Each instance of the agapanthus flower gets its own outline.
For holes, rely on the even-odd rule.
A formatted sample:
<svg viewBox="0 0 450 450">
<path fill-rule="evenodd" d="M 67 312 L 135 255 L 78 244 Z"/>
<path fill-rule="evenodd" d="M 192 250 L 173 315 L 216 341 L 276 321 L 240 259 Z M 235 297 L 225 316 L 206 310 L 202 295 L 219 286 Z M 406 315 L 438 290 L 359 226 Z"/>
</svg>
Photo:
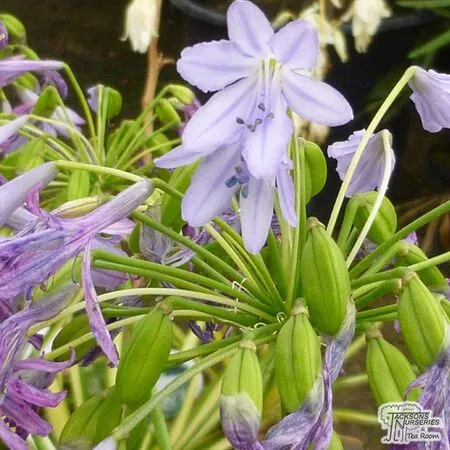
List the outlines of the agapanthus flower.
<svg viewBox="0 0 450 450">
<path fill-rule="evenodd" d="M 308 74 L 315 66 L 318 53 L 318 43 L 317 32 L 309 22 L 301 20 L 291 22 L 275 33 L 266 17 L 255 5 L 245 0 L 235 0 L 228 9 L 227 17 L 229 40 L 224 40 L 198 44 L 183 50 L 177 68 L 182 77 L 205 92 L 218 91 L 206 104 L 199 109 L 186 126 L 182 138 L 184 153 L 177 156 L 185 158 L 183 164 L 187 164 L 196 158 L 223 152 L 223 147 L 241 141 L 240 151 L 252 176 L 257 179 L 273 180 L 281 163 L 286 157 L 287 147 L 293 132 L 292 121 L 287 112 L 288 107 L 301 116 L 312 121 L 332 126 L 341 125 L 351 120 L 353 116 L 351 108 L 343 96 L 330 86 L 320 81 L 312 79 Z"/>
<path fill-rule="evenodd" d="M 29 433 L 46 437 L 52 430 L 52 426 L 39 416 L 38 407 L 55 407 L 65 398 L 65 392 L 53 393 L 46 388 L 51 384 L 56 373 L 69 367 L 72 363 L 72 359 L 65 363 L 55 363 L 39 358 L 20 360 L 19 356 L 27 342 L 27 333 L 31 326 L 54 317 L 63 311 L 79 288 L 76 284 L 69 284 L 64 286 L 57 291 L 31 304 L 27 304 L 24 309 L 13 314 L 0 324 L 0 413 L 2 417 L 0 424 L 0 439 L 10 447 L 19 450 L 28 449 L 25 439 Z"/>
<path fill-rule="evenodd" d="M 62 76 L 56 71 L 51 70 L 43 72 L 42 76 L 42 80 L 41 87 L 44 88 L 48 86 L 54 86 L 58 91 L 62 98 L 65 99 L 68 94 L 68 87 L 66 82 Z"/>
<path fill-rule="evenodd" d="M 98 106 L 99 98 L 99 87 L 98 85 L 88 88 L 87 91 L 88 96 L 87 100 L 90 107 L 93 112 L 97 113 L 99 105 Z"/>
<path fill-rule="evenodd" d="M 21 56 L 16 56 L 8 58 L 0 60 L 0 89 L 12 83 L 16 79 L 27 72 L 44 72 L 50 70 L 59 70 L 64 67 L 64 63 L 59 61 L 45 60 L 29 60 L 25 59 Z"/>
<path fill-rule="evenodd" d="M 152 188 L 151 182 L 145 180 L 135 184 L 119 194 L 113 199 L 85 216 L 71 219 L 61 219 L 48 214 L 45 224 L 33 223 L 31 227 L 19 233 L 13 238 L 0 241 L 0 299 L 18 295 L 23 293 L 27 294 L 37 285 L 45 281 L 56 272 L 68 261 L 75 257 L 80 253 L 84 251 L 82 273 L 87 313 L 92 331 L 103 351 L 114 365 L 118 360 L 117 352 L 109 334 L 103 317 L 101 313 L 90 270 L 90 251 L 94 244 L 93 241 L 100 232 L 108 232 L 114 236 L 114 230 L 109 227 L 128 215 L 150 195 Z M 1 188 L 8 189 L 9 182 Z"/>
<path fill-rule="evenodd" d="M 450 128 L 450 75 L 438 73 L 433 70 L 426 71 L 419 67 L 415 67 L 416 71 L 414 77 L 409 81 L 409 85 L 413 92 L 411 98 L 415 105 L 421 119 L 422 123 L 424 129 L 430 132 L 437 132 L 444 128 Z"/>
<path fill-rule="evenodd" d="M 372 39 L 376 32 L 382 20 L 388 17 L 392 14 L 389 8 L 384 0 L 355 0 L 353 6 L 352 31 L 355 41 L 356 50 L 360 53 L 366 52 Z"/>
<path fill-rule="evenodd" d="M 261 180 L 253 177 L 241 155 L 241 144 L 237 143 L 222 148 L 217 152 L 207 156 L 192 178 L 191 184 L 184 196 L 182 203 L 182 218 L 194 227 L 203 226 L 229 207 L 232 198 L 240 189 L 241 225 L 243 238 L 246 248 L 253 253 L 257 253 L 264 245 L 270 228 L 273 214 L 274 194 L 277 190 L 281 210 L 286 220 L 293 226 L 297 226 L 297 218 L 294 206 L 294 189 L 290 171 L 291 165 L 290 161 L 283 161 L 279 166 L 275 176 L 267 180 Z M 174 167 L 185 164 L 183 153 L 186 150 L 182 147 L 174 150 L 165 157 L 159 159 L 157 163 L 162 167 Z"/>
<path fill-rule="evenodd" d="M 333 433 L 332 412 L 332 384 L 338 377 L 342 368 L 345 354 L 353 337 L 355 328 L 355 309 L 353 303 L 349 301 L 346 317 L 341 329 L 335 337 L 326 337 L 327 348 L 325 354 L 323 374 L 317 378 L 314 386 L 298 411 L 292 412 L 269 430 L 266 437 L 262 443 L 264 450 L 307 449 L 312 443 L 314 450 L 327 450 Z"/>
<path fill-rule="evenodd" d="M 28 116 L 20 116 L 5 124 L 0 126 L 0 154 L 6 154 L 12 151 L 15 147 L 15 145 L 20 136 L 18 132 L 25 124 L 28 120 Z"/>
<path fill-rule="evenodd" d="M 346 194 L 347 197 L 351 197 L 357 194 L 372 191 L 379 187 L 382 181 L 385 168 L 385 153 L 383 139 L 383 133 L 389 133 L 389 138 L 392 146 L 392 136 L 387 130 L 383 130 L 371 136 L 359 162 L 355 173 L 352 178 Z M 355 132 L 345 141 L 336 142 L 328 147 L 328 156 L 337 160 L 337 171 L 342 181 L 347 172 L 352 159 L 364 134 L 365 130 L 360 130 Z M 395 161 L 395 154 L 391 147 L 389 153 L 392 160 L 392 170 L 394 169 Z"/>
<path fill-rule="evenodd" d="M 443 427 L 435 429 L 441 433 L 442 439 L 440 442 L 418 443 L 414 443 L 414 450 L 446 450 L 450 449 L 450 350 L 450 326 L 447 322 L 445 341 L 441 352 L 432 365 L 421 375 L 412 382 L 405 393 L 405 400 L 413 388 L 422 388 L 423 390 L 418 401 L 425 410 L 431 410 L 433 417 L 441 418 Z"/>
<path fill-rule="evenodd" d="M 9 40 L 8 30 L 7 29 L 5 25 L 1 20 L 0 23 L 0 50 L 6 48 L 8 44 Z"/>
<path fill-rule="evenodd" d="M 159 20 L 157 2 L 154 0 L 132 0 L 127 9 L 125 15 L 125 31 L 122 40 L 129 39 L 133 51 L 143 53 L 147 52 L 151 39 L 158 36 L 158 24 Z"/>
</svg>

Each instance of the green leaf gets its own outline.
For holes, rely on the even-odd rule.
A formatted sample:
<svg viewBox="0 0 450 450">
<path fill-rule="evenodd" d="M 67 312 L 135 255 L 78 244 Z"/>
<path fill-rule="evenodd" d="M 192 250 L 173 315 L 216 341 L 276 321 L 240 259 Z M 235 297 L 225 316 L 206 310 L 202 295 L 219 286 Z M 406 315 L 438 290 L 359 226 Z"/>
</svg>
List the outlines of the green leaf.
<svg viewBox="0 0 450 450">
<path fill-rule="evenodd" d="M 427 54 L 433 53 L 445 46 L 450 44 L 450 29 L 425 44 L 415 49 L 407 55 L 409 58 L 414 59 Z"/>
</svg>

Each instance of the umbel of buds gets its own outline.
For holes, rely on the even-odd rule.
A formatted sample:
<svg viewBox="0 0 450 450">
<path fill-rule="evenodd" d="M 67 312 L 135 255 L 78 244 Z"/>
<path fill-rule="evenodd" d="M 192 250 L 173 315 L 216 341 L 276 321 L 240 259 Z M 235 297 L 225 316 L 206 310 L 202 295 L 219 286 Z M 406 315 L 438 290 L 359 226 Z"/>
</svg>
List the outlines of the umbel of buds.
<svg viewBox="0 0 450 450">
<path fill-rule="evenodd" d="M 288 412 L 293 412 L 297 410 L 311 391 L 322 370 L 322 363 L 319 339 L 308 318 L 308 311 L 303 302 L 299 299 L 294 306 L 291 317 L 286 322 L 279 333 L 276 343 L 276 354 L 275 371 L 278 389 L 283 407 Z"/>
<path fill-rule="evenodd" d="M 372 329 L 366 332 L 367 348 L 366 366 L 370 387 L 377 403 L 379 405 L 389 402 L 402 402 L 406 391 L 411 382 L 415 379 L 415 375 L 408 360 L 399 349 L 385 340 L 377 329 Z M 419 392 L 414 389 L 407 398 L 412 401 L 417 399 Z"/>
<path fill-rule="evenodd" d="M 141 403 L 149 398 L 153 388 L 164 369 L 168 359 L 172 345 L 172 327 L 168 315 L 159 306 L 150 311 L 138 324 L 135 329 L 130 343 L 120 361 L 117 373 L 116 382 L 117 393 L 123 402 L 129 404 Z"/>
<path fill-rule="evenodd" d="M 301 276 L 303 295 L 307 304 L 312 324 L 325 334 L 332 336 L 339 331 L 346 315 L 346 307 L 350 292 L 350 281 L 343 254 L 340 249 L 322 224 L 315 218 L 308 218 L 308 237 L 303 252 L 301 264 Z"/>
<path fill-rule="evenodd" d="M 401 291 L 398 304 L 398 317 L 400 322 L 402 334 L 410 354 L 414 361 L 422 371 L 432 364 L 441 352 L 445 338 L 446 318 L 438 300 L 433 295 L 420 279 L 418 275 L 414 272 L 408 272 L 402 281 L 403 285 Z"/>
</svg>

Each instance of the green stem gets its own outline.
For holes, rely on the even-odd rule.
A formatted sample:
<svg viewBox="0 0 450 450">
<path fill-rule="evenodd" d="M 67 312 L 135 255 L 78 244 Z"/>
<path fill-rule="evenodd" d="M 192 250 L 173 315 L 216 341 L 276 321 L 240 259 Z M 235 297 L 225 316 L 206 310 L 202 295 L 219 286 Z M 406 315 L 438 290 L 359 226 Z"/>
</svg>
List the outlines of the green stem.
<svg viewBox="0 0 450 450">
<path fill-rule="evenodd" d="M 336 408 L 333 412 L 334 421 L 337 423 L 342 422 L 350 422 L 362 425 L 380 426 L 377 415 L 367 413 L 363 413 L 355 410 L 340 408 Z"/>
<path fill-rule="evenodd" d="M 349 239 L 349 236 L 353 226 L 355 216 L 360 206 L 360 204 L 356 201 L 352 201 L 347 204 L 344 216 L 339 233 L 337 241 L 338 246 L 344 251 L 347 247 L 346 243 Z"/>
<path fill-rule="evenodd" d="M 382 255 L 397 242 L 402 239 L 406 238 L 409 234 L 425 225 L 441 215 L 450 211 L 450 200 L 435 208 L 431 211 L 425 214 L 400 230 L 389 239 L 379 246 L 372 252 L 350 270 L 351 277 L 355 278 L 370 266 L 372 262 Z"/>
<path fill-rule="evenodd" d="M 384 116 L 403 89 L 416 72 L 416 68 L 413 66 L 406 70 L 404 74 L 394 87 L 377 112 L 369 125 L 362 138 L 352 159 L 343 181 L 333 208 L 327 228 L 331 236 L 338 218 L 340 210 L 344 201 L 346 193 L 350 184 L 352 178 L 355 173 L 357 166 L 370 139 L 376 129 Z"/>
<path fill-rule="evenodd" d="M 359 386 L 368 384 L 368 376 L 366 373 L 360 374 L 350 375 L 338 378 L 333 385 L 334 390 L 344 389 L 349 388 L 353 389 Z"/>
<path fill-rule="evenodd" d="M 155 436 L 158 443 L 158 448 L 161 450 L 171 450 L 172 448 L 170 442 L 170 438 L 166 422 L 163 411 L 161 405 L 157 405 L 152 412 L 151 416 L 154 427 Z"/>
<path fill-rule="evenodd" d="M 370 310 L 359 312 L 356 315 L 356 319 L 360 321 L 365 320 L 373 319 L 377 319 L 388 314 L 396 313 L 397 311 L 397 306 L 396 304 L 394 305 L 390 305 L 382 307 L 376 308 Z"/>
<path fill-rule="evenodd" d="M 368 293 L 360 297 L 355 299 L 355 305 L 358 310 L 367 306 L 374 301 L 390 293 L 398 291 L 401 287 L 401 279 L 395 279 L 393 280 L 389 280 L 381 283 L 374 289 Z"/>
<path fill-rule="evenodd" d="M 408 271 L 408 269 L 404 267 L 400 267 L 380 273 L 359 278 L 352 281 L 351 284 L 352 290 L 368 284 L 383 281 L 394 279 L 402 278 Z"/>
</svg>

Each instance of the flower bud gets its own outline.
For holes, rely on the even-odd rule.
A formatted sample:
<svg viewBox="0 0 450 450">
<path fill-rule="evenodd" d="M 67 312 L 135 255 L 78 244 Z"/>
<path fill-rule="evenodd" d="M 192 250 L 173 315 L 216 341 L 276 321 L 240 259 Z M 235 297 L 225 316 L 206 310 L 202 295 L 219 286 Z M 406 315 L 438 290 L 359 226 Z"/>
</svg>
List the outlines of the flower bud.
<svg viewBox="0 0 450 450">
<path fill-rule="evenodd" d="M 384 339 L 378 330 L 374 330 L 367 333 L 366 337 L 367 341 L 367 351 L 366 366 L 369 379 L 369 384 L 378 406 L 388 402 L 402 402 L 406 391 L 411 382 L 416 378 L 409 362 L 402 352 Z M 418 391 L 414 391 L 410 394 L 409 399 L 413 400 L 417 398 Z M 410 398 L 412 394 L 415 398 Z"/>
<path fill-rule="evenodd" d="M 403 284 L 398 303 L 398 318 L 400 322 L 402 334 L 410 354 L 417 366 L 422 370 L 434 362 L 435 358 L 440 354 L 444 341 L 445 333 L 446 319 L 443 311 L 438 302 L 432 294 L 420 279 L 416 273 L 410 272 L 402 280 Z"/>
<path fill-rule="evenodd" d="M 185 105 L 189 105 L 192 104 L 195 98 L 193 91 L 189 88 L 185 86 L 176 84 L 172 84 L 168 86 L 167 85 L 168 92 L 172 95 L 178 100 Z"/>
<path fill-rule="evenodd" d="M 397 226 L 397 218 L 395 209 L 390 200 L 384 197 L 381 206 L 369 231 L 368 238 L 373 242 L 377 244 L 381 244 L 388 239 L 395 233 Z M 378 195 L 378 193 L 374 191 L 361 194 L 358 194 L 351 198 L 349 202 L 357 202 L 359 205 L 354 220 L 355 227 L 360 231 L 362 230 L 369 216 Z"/>
<path fill-rule="evenodd" d="M 263 401 L 263 392 L 262 375 L 256 351 L 256 346 L 252 341 L 244 338 L 237 353 L 233 357 L 226 369 L 223 377 L 221 395 L 227 397 L 242 393 L 246 393 L 257 409 L 260 415 L 262 413 Z"/>
<path fill-rule="evenodd" d="M 323 188 L 326 182 L 327 176 L 327 165 L 325 157 L 320 147 L 313 142 L 307 141 L 304 148 L 305 152 L 306 166 L 305 170 L 306 192 L 306 200 L 308 203 L 311 198 L 319 193 Z"/>
<path fill-rule="evenodd" d="M 276 347 L 275 373 L 278 389 L 283 406 L 287 412 L 297 411 L 310 392 L 322 370 L 322 364 L 319 339 L 309 321 L 307 310 L 301 301 L 298 301 L 294 307 L 291 316 L 282 327 L 277 338 Z"/>
<path fill-rule="evenodd" d="M 41 93 L 31 113 L 41 117 L 50 118 L 58 105 L 59 94 L 56 88 L 50 85 L 45 88 Z"/>
<path fill-rule="evenodd" d="M 394 266 L 408 266 L 429 260 L 420 248 L 412 244 L 402 240 L 394 262 Z M 439 288 L 447 285 L 445 278 L 439 269 L 435 265 L 416 272 L 423 283 L 430 288 Z"/>
<path fill-rule="evenodd" d="M 6 28 L 8 32 L 9 38 L 9 44 L 26 44 L 26 30 L 23 24 L 15 17 L 11 15 L 7 14 L 0 14 L 0 20 Z"/>
<path fill-rule="evenodd" d="M 104 400 L 103 394 L 99 394 L 86 401 L 73 412 L 62 431 L 59 442 L 61 446 L 73 444 L 82 445 L 82 448 L 92 448 L 96 444 L 95 440 L 98 420 L 101 416 L 100 415 L 101 406 Z"/>
<path fill-rule="evenodd" d="M 69 178 L 67 192 L 67 200 L 70 201 L 76 200 L 82 198 L 88 197 L 91 189 L 90 184 L 90 176 L 89 172 L 82 170 L 76 170 L 71 173 Z"/>
<path fill-rule="evenodd" d="M 174 126 L 181 124 L 181 119 L 179 115 L 175 109 L 170 102 L 166 99 L 160 99 L 155 108 L 155 112 L 159 120 L 164 124 L 171 124 Z"/>
<path fill-rule="evenodd" d="M 301 263 L 301 275 L 303 294 L 307 304 L 312 324 L 325 334 L 332 336 L 338 332 L 345 318 L 347 302 L 350 294 L 350 284 L 348 272 L 342 252 L 321 223 L 315 218 L 309 218 L 308 238 L 304 248 Z"/>
<path fill-rule="evenodd" d="M 117 392 L 122 402 L 132 404 L 143 402 L 150 397 L 153 388 L 164 369 L 169 356 L 172 344 L 172 329 L 169 317 L 157 306 L 139 322 L 133 332 L 131 340 L 120 361 L 117 373 L 116 382 Z"/>
</svg>

